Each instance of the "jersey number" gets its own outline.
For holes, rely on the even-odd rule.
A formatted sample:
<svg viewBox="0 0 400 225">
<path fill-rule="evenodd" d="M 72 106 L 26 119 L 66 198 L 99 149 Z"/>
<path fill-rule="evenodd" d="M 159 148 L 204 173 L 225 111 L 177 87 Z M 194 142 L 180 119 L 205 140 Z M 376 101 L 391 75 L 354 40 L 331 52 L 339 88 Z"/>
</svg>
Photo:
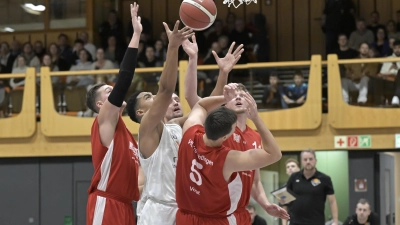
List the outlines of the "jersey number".
<svg viewBox="0 0 400 225">
<path fill-rule="evenodd" d="M 259 146 L 257 147 L 257 144 L 255 140 L 252 145 L 253 145 L 254 149 L 257 149 L 258 148 L 261 149 L 261 146 Z"/>
<path fill-rule="evenodd" d="M 202 179 L 200 174 L 196 169 L 195 167 L 198 167 L 196 168 L 200 170 L 204 167 L 201 164 L 196 161 L 196 159 L 193 159 L 192 161 L 191 170 L 192 172 L 190 174 L 190 179 L 199 186 L 202 184 Z M 196 178 L 197 176 L 197 180 Z"/>
</svg>

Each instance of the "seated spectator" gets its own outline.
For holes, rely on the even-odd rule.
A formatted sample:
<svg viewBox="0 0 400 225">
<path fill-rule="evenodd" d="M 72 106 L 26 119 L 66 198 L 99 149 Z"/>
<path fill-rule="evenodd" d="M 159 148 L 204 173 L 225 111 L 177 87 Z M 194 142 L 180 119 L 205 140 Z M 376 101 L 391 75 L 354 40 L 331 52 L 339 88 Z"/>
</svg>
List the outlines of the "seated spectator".
<svg viewBox="0 0 400 225">
<path fill-rule="evenodd" d="M 349 94 L 350 91 L 359 91 L 357 102 L 363 106 L 367 101 L 368 87 L 369 76 L 374 76 L 378 73 L 379 65 L 375 63 L 368 63 L 366 64 L 362 63 L 360 64 L 348 64 L 344 66 L 346 70 L 345 75 L 341 80 L 342 86 L 342 90 L 343 98 L 346 103 L 350 103 L 350 99 Z M 361 43 L 359 50 L 359 58 L 363 59 L 365 58 L 369 58 L 369 47 L 367 43 Z"/>
<path fill-rule="evenodd" d="M 94 84 L 94 79 L 93 75 L 79 75 L 77 76 L 67 76 L 66 83 L 68 86 L 73 87 L 73 86 L 78 87 L 86 87 L 90 88 L 90 85 Z M 92 63 L 90 59 L 89 58 L 89 52 L 85 49 L 81 49 L 79 52 L 79 62 L 75 65 L 71 67 L 70 71 L 87 70 L 92 70 Z"/>
<path fill-rule="evenodd" d="M 1 73 L 10 73 L 12 72 L 13 64 L 15 60 L 15 56 L 12 55 L 10 51 L 10 47 L 8 43 L 6 42 L 2 42 L 0 45 L 0 65 L 2 66 L 2 70 Z"/>
<path fill-rule="evenodd" d="M 371 22 L 370 23 L 367 27 L 367 29 L 373 32 L 376 41 L 377 34 L 379 29 L 384 29 L 382 30 L 386 31 L 386 27 L 382 24 L 379 23 L 380 17 L 380 15 L 378 11 L 373 11 L 372 13 L 371 11 L 370 18 Z"/>
<path fill-rule="evenodd" d="M 49 47 L 49 54 L 51 58 L 52 64 L 56 65 L 59 69 L 61 71 L 66 71 L 70 70 L 71 66 L 68 60 L 67 60 L 60 54 L 60 50 L 59 46 L 55 43 L 51 43 Z"/>
<path fill-rule="evenodd" d="M 42 41 L 36 41 L 34 44 L 34 51 L 35 55 L 40 59 L 38 60 L 42 60 L 43 57 L 46 53 L 46 49 L 43 45 Z"/>
<path fill-rule="evenodd" d="M 102 48 L 107 49 L 108 47 L 108 37 L 113 36 L 116 38 L 116 41 L 122 43 L 120 44 L 124 44 L 125 39 L 123 33 L 123 24 L 119 18 L 118 19 L 118 14 L 116 10 L 110 10 L 108 16 L 107 21 L 105 21 L 100 25 L 99 30 L 99 34 Z"/>
<path fill-rule="evenodd" d="M 210 48 L 213 43 L 218 41 L 219 36 L 228 35 L 228 34 L 226 31 L 223 26 L 223 21 L 219 19 L 216 19 L 213 24 L 211 28 L 213 28 L 214 31 L 208 34 L 208 35 L 206 39 L 206 47 L 209 48 Z"/>
<path fill-rule="evenodd" d="M 117 42 L 117 38 L 114 36 L 109 36 L 107 40 L 108 40 L 107 48 L 104 49 L 105 54 L 105 58 L 109 60 L 114 63 L 116 67 L 119 67 L 119 65 L 121 62 L 123 58 L 125 53 L 125 49 Z"/>
<path fill-rule="evenodd" d="M 154 44 L 155 51 L 155 55 L 160 61 L 165 62 L 166 58 L 166 50 L 163 45 L 163 42 L 161 40 L 157 40 Z"/>
<path fill-rule="evenodd" d="M 21 55 L 21 45 L 19 41 L 18 40 L 14 40 L 11 42 L 10 51 L 11 55 L 14 56 L 14 60 L 20 53 Z"/>
<path fill-rule="evenodd" d="M 223 53 L 221 48 L 218 42 L 214 42 L 211 47 L 208 51 L 207 55 L 204 58 L 203 64 L 206 65 L 216 65 L 217 63 L 215 58 L 212 53 L 213 50 L 217 55 L 220 58 L 224 58 L 225 56 Z M 206 75 L 206 77 L 205 81 L 207 85 L 206 86 L 210 85 L 211 84 L 215 84 L 218 78 L 219 71 L 215 70 L 208 70 L 210 71 L 205 71 Z"/>
<path fill-rule="evenodd" d="M 105 56 L 103 48 L 98 48 L 96 52 L 96 59 L 97 59 L 92 65 L 92 70 L 100 70 L 115 69 L 114 64 L 109 60 L 105 59 Z M 116 80 L 116 75 L 112 74 L 107 74 L 109 75 L 103 74 L 101 75 L 97 75 L 96 82 L 97 83 L 114 83 Z"/>
<path fill-rule="evenodd" d="M 89 42 L 89 34 L 86 32 L 82 32 L 79 34 L 79 38 L 84 42 L 84 46 L 83 46 L 91 55 L 94 61 L 95 58 L 96 60 L 96 46 Z"/>
<path fill-rule="evenodd" d="M 12 72 L 12 73 L 17 74 L 26 73 L 27 68 L 27 61 L 25 57 L 22 54 L 17 57 L 16 61 L 17 65 L 13 67 Z M 25 82 L 25 79 L 23 78 L 11 78 L 10 81 L 10 87 L 13 89 L 18 88 L 16 87 L 24 86 Z"/>
<path fill-rule="evenodd" d="M 40 61 L 38 57 L 35 54 L 33 50 L 32 44 L 28 42 L 26 42 L 23 46 L 23 50 L 21 54 L 25 59 L 26 61 L 26 65 L 29 67 L 35 67 L 37 70 L 38 71 L 40 67 Z M 13 66 L 16 67 L 17 67 L 17 60 L 15 60 Z"/>
<path fill-rule="evenodd" d="M 385 30 L 382 28 L 378 28 L 377 31 L 376 36 L 376 40 L 372 45 L 372 47 L 376 48 L 378 50 L 380 58 L 381 57 L 385 57 L 389 55 L 390 51 L 389 41 L 388 40 L 386 36 Z"/>
<path fill-rule="evenodd" d="M 300 106 L 306 101 L 308 85 L 305 83 L 303 83 L 304 79 L 302 72 L 300 70 L 296 70 L 294 76 L 294 84 L 287 86 L 282 95 L 282 108 L 290 108 Z"/>
<path fill-rule="evenodd" d="M 45 54 L 43 57 L 41 66 L 44 67 L 49 67 L 51 72 L 58 71 L 59 71 L 59 69 L 57 65 L 53 64 L 51 60 L 51 56 L 49 54 Z M 52 84 L 56 84 L 60 81 L 60 77 L 58 76 L 51 76 L 51 78 Z M 39 84 L 40 80 L 40 77 L 37 77 L 37 81 Z"/>
<path fill-rule="evenodd" d="M 228 36 L 221 36 L 218 38 L 218 42 L 221 48 L 223 56 L 224 55 L 226 55 L 228 51 L 230 46 L 229 43 L 230 42 Z"/>
<path fill-rule="evenodd" d="M 336 52 L 338 59 L 352 59 L 357 57 L 359 53 L 355 50 L 351 48 L 349 48 L 348 44 L 348 40 L 346 35 L 344 34 L 339 34 L 338 39 L 339 48 Z"/>
<path fill-rule="evenodd" d="M 377 75 L 382 79 L 376 79 L 376 82 L 374 84 L 374 94 L 375 94 L 377 98 L 381 98 L 384 90 L 390 90 L 394 92 L 394 96 L 392 99 L 392 105 L 398 106 L 399 104 L 400 90 L 400 77 L 398 76 L 398 72 L 400 68 L 400 62 L 388 62 L 383 64 L 379 74 Z M 392 55 L 387 58 L 400 57 L 400 41 L 395 41 L 393 45 L 393 55 Z"/>
<path fill-rule="evenodd" d="M 373 43 L 375 39 L 374 37 L 374 33 L 366 28 L 365 20 L 361 18 L 357 20 L 356 27 L 357 25 L 357 30 L 353 31 L 350 36 L 349 41 L 349 47 L 355 50 L 359 50 L 358 49 L 361 44 L 362 43 L 366 43 L 369 45 Z"/>
<path fill-rule="evenodd" d="M 283 89 L 279 84 L 279 79 L 277 74 L 275 73 L 271 73 L 269 77 L 269 85 L 266 86 L 263 93 L 262 102 L 268 109 L 272 108 L 273 109 L 277 109 L 282 108 L 282 99 L 281 97 L 283 93 Z"/>
<path fill-rule="evenodd" d="M 246 208 L 248 211 L 250 215 L 251 220 L 251 224 L 254 225 L 267 225 L 267 224 L 266 220 L 261 217 L 257 215 L 255 208 L 253 205 L 248 205 Z"/>
<path fill-rule="evenodd" d="M 74 43 L 74 46 L 72 55 L 70 60 L 72 63 L 72 65 L 77 65 L 79 63 L 80 57 L 80 52 L 83 48 L 84 50 L 84 42 L 80 39 L 76 39 Z M 92 60 L 92 57 L 89 52 L 89 55 Z"/>
<path fill-rule="evenodd" d="M 154 67 L 161 67 L 164 65 L 163 64 L 155 55 L 155 50 L 153 46 L 147 46 L 145 50 L 145 58 L 141 61 L 138 62 L 139 67 L 143 68 Z M 149 83 L 157 83 L 159 78 L 160 73 L 156 72 L 152 73 L 148 73 L 142 74 L 142 78 L 145 79 L 143 80 Z"/>
<path fill-rule="evenodd" d="M 394 20 L 390 20 L 386 25 L 387 34 L 388 38 L 393 38 L 399 40 L 400 40 L 400 30 L 396 30 L 396 24 Z"/>
<path fill-rule="evenodd" d="M 252 34 L 247 30 L 246 29 L 244 21 L 242 19 L 238 19 L 235 21 L 235 25 L 234 30 L 231 31 L 229 38 L 231 42 L 235 42 L 237 44 L 243 44 L 245 49 L 245 52 L 251 49 L 253 49 L 253 44 L 251 40 Z M 242 58 L 244 54 L 242 54 Z"/>
<path fill-rule="evenodd" d="M 66 60 L 67 60 L 70 65 L 73 64 L 74 64 L 72 60 L 72 49 L 70 45 L 68 43 L 68 36 L 65 34 L 61 33 L 58 37 L 58 42 L 59 52 L 60 56 Z M 60 66 L 60 70 L 62 70 L 61 68 Z"/>
<path fill-rule="evenodd" d="M 396 39 L 392 37 L 390 38 L 389 39 L 389 48 L 390 46 L 389 56 L 393 54 L 394 44 L 394 43 L 396 40 Z"/>
<path fill-rule="evenodd" d="M 380 225 L 380 221 L 379 216 L 377 213 L 371 212 L 371 209 L 368 201 L 367 200 L 362 198 L 363 199 L 360 199 L 356 207 L 355 214 L 351 215 L 347 218 L 343 224 L 344 225 Z"/>
</svg>

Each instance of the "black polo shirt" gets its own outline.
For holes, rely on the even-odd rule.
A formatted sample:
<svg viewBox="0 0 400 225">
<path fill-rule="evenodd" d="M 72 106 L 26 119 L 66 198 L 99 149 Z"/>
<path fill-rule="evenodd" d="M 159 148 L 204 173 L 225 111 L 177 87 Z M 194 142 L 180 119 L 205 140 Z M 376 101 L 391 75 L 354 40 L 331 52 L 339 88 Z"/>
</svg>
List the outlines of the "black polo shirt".
<svg viewBox="0 0 400 225">
<path fill-rule="evenodd" d="M 371 212 L 371 213 L 368 218 L 365 224 L 360 224 L 357 219 L 357 214 L 352 214 L 354 215 L 349 216 L 343 224 L 344 225 L 380 225 L 380 221 L 379 216 L 377 213 Z"/>
<path fill-rule="evenodd" d="M 310 178 L 306 179 L 303 174 L 303 170 L 292 174 L 287 183 L 287 190 L 295 196 L 297 200 L 295 200 L 289 204 L 290 218 L 291 224 L 318 225 L 325 225 L 325 217 L 324 212 L 325 208 L 326 196 L 334 194 L 334 191 L 331 179 L 330 177 L 318 171 Z"/>
</svg>

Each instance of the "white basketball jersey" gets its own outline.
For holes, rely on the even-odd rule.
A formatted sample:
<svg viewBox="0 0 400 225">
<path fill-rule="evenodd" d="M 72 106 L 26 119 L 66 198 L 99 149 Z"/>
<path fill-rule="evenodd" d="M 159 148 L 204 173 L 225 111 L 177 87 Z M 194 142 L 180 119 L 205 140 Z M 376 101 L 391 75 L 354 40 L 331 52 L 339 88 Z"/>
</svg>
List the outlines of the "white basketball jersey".
<svg viewBox="0 0 400 225">
<path fill-rule="evenodd" d="M 153 154 L 145 160 L 142 155 L 139 156 L 141 166 L 146 178 L 144 187 L 140 202 L 142 204 L 149 198 L 162 202 L 176 204 L 175 187 L 176 167 L 179 147 L 182 137 L 182 128 L 176 124 L 165 124 L 159 145 Z"/>
</svg>

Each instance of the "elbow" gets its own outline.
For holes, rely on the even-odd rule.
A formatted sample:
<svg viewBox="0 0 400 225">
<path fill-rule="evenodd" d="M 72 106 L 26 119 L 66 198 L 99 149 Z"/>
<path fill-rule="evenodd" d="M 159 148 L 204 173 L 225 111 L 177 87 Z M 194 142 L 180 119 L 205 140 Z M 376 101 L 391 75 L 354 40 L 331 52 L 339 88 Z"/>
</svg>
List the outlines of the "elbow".
<svg viewBox="0 0 400 225">
<path fill-rule="evenodd" d="M 280 160 L 281 160 L 282 156 L 282 153 L 279 148 L 278 148 L 276 152 L 277 153 L 273 155 L 274 161 L 276 162 Z"/>
</svg>

